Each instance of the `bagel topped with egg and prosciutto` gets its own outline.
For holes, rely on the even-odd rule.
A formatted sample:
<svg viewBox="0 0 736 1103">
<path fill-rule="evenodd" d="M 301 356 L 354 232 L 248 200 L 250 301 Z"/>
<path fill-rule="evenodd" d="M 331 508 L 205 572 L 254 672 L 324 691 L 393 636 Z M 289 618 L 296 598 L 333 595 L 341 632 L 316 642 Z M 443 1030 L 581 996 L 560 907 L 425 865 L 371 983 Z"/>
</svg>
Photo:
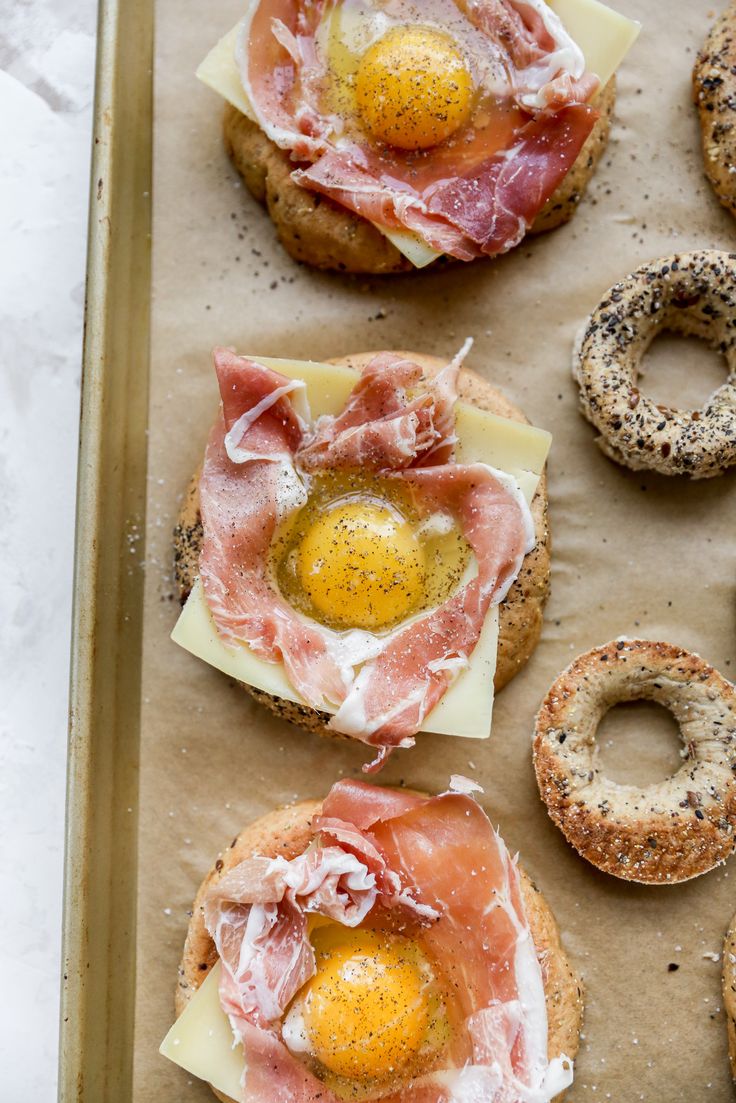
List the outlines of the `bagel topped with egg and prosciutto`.
<svg viewBox="0 0 736 1103">
<path fill-rule="evenodd" d="M 463 778 L 453 778 L 451 790 L 437 797 L 343 780 L 334 785 L 324 802 L 306 802 L 270 814 L 245 829 L 205 879 L 195 899 L 176 990 L 177 1020 L 161 1050 L 186 1068 L 191 1066 L 185 1047 L 195 1028 L 204 1035 L 198 1068 L 222 1099 L 293 1101 L 388 1100 L 392 1103 L 467 1103 L 479 1099 L 509 1103 L 546 1103 L 570 1085 L 582 1014 L 581 985 L 562 950 L 556 925 L 541 895 L 521 871 L 471 793 L 479 787 Z"/>
<path fill-rule="evenodd" d="M 542 214 L 540 229 L 557 225 L 573 212 L 606 141 L 614 94 L 611 76 L 637 30 L 634 24 L 608 12 L 625 27 L 614 36 L 618 48 L 598 66 L 605 79 L 588 69 L 582 49 L 546 0 L 436 0 L 418 5 L 412 0 L 319 0 L 252 0 L 241 23 L 208 55 L 197 74 L 230 102 L 225 122 L 226 145 L 252 193 L 267 204 L 285 246 L 298 259 L 323 267 L 361 272 L 383 272 L 424 265 L 441 256 L 465 261 L 501 254 L 517 245 Z M 609 10 L 591 4 L 588 19 L 600 19 Z M 581 158 L 573 189 L 564 188 Z"/>
<path fill-rule="evenodd" d="M 186 531 L 197 532 L 197 585 L 189 601 L 204 602 L 211 627 L 226 652 L 244 654 L 282 669 L 301 723 L 308 709 L 322 727 L 377 748 L 376 767 L 394 747 L 409 747 L 451 687 L 469 668 L 489 617 L 513 587 L 526 556 L 535 550 L 536 528 L 529 506 L 539 477 L 519 470 L 525 494 L 514 474 L 485 462 L 458 462 L 455 407 L 462 354 L 429 379 L 409 356 L 385 352 L 368 359 L 361 374 L 337 379 L 354 383 L 341 407 L 312 421 L 306 402 L 306 384 L 263 363 L 220 348 L 214 353 L 223 409 L 211 432 L 197 489 L 199 520 Z M 477 429 L 482 454 L 494 457 L 492 434 L 515 433 L 532 438 L 540 474 L 548 444 L 545 433 L 490 418 Z M 493 670 L 474 673 L 491 693 Z M 202 657 L 209 657 L 175 631 L 174 638 Z M 514 464 L 532 462 L 513 443 Z M 495 665 L 495 639 L 483 642 Z M 269 692 L 269 684 L 255 681 L 255 688 Z M 238 673 L 226 663 L 214 662 L 229 673 Z M 178 552 L 186 530 L 179 526 Z"/>
</svg>

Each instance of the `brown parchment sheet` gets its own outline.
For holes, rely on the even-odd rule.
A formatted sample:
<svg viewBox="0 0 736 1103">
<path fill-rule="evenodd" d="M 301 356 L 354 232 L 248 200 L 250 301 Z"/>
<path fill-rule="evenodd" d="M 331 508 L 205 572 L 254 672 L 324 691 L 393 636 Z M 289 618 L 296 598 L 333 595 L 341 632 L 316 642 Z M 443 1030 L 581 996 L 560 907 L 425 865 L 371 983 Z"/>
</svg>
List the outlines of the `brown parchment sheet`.
<svg viewBox="0 0 736 1103">
<path fill-rule="evenodd" d="M 153 342 L 140 799 L 140 852 L 134 1100 L 138 1103 L 207 1100 L 209 1089 L 158 1055 L 157 1048 L 172 1021 L 177 968 L 193 894 L 210 864 L 244 824 L 281 802 L 323 794 L 337 777 L 359 774 L 364 748 L 313 737 L 272 717 L 223 676 L 168 641 L 178 611 L 171 578 L 171 534 L 183 492 L 200 457 L 218 397 L 209 352 L 217 342 L 251 354 L 321 359 L 366 349 L 409 348 L 450 357 L 468 335 L 476 339 L 468 364 L 497 384 L 555 437 L 549 463 L 553 561 L 552 593 L 541 643 L 528 666 L 497 698 L 492 737 L 487 743 L 421 735 L 414 750 L 395 753 L 379 780 L 441 791 L 452 772 L 468 774 L 485 786 L 484 805 L 554 908 L 568 952 L 583 973 L 587 990 L 585 1026 L 572 1097 L 575 1101 L 714 1103 L 731 1099 L 717 955 L 736 902 L 735 863 L 679 887 L 637 887 L 600 874 L 575 854 L 548 818 L 533 777 L 530 746 L 535 711 L 553 679 L 576 654 L 623 633 L 673 641 L 702 654 L 727 676 L 736 674 L 735 475 L 694 483 L 628 472 L 604 459 L 579 413 L 569 365 L 574 334 L 610 284 L 645 260 L 696 247 L 736 248 L 736 224 L 719 207 L 702 175 L 697 118 L 690 101 L 690 73 L 695 54 L 716 11 L 702 0 L 616 0 L 620 10 L 643 21 L 643 33 L 621 72 L 613 139 L 573 223 L 496 261 L 380 280 L 320 274 L 294 264 L 278 246 L 269 219 L 245 191 L 222 150 L 220 100 L 193 78 L 195 67 L 213 43 L 241 17 L 238 0 L 157 0 L 156 11 Z M 644 783 L 662 776 L 679 763 L 674 725 L 655 707 L 640 705 L 615 709 L 600 732 L 604 760 L 615 780 Z M 722 363 L 699 343 L 664 337 L 647 357 L 642 384 L 662 401 L 698 403 L 725 377 Z"/>
</svg>

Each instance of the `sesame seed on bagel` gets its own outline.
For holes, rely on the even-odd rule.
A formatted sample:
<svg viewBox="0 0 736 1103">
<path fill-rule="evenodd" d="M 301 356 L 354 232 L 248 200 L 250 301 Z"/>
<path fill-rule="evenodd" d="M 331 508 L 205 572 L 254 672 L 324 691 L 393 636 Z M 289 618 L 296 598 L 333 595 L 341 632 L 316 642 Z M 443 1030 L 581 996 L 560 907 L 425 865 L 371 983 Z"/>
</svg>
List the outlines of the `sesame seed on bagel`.
<svg viewBox="0 0 736 1103">
<path fill-rule="evenodd" d="M 650 469 L 665 475 L 684 475 L 695 479 L 717 476 L 736 463 L 736 253 L 700 251 L 659 259 L 642 266 L 610 289 L 591 315 L 578 338 L 573 357 L 573 375 L 579 385 L 581 412 L 600 432 L 597 443 L 609 458 L 634 470 Z M 637 385 L 642 359 L 653 338 L 662 331 L 700 338 L 724 356 L 728 377 L 699 410 L 682 410 L 658 404 L 641 392 Z"/>
<path fill-rule="evenodd" d="M 553 683 L 536 717 L 533 749 L 537 784 L 550 816 L 579 854 L 601 870 L 623 879 L 650 884 L 673 884 L 698 876 L 726 860 L 736 845 L 736 688 L 697 655 L 668 643 L 620 639 L 579 656 Z M 673 776 L 645 787 L 614 783 L 602 773 L 595 733 L 604 714 L 617 702 L 649 699 L 669 709 L 678 724 L 683 744 L 683 764 Z"/>
</svg>

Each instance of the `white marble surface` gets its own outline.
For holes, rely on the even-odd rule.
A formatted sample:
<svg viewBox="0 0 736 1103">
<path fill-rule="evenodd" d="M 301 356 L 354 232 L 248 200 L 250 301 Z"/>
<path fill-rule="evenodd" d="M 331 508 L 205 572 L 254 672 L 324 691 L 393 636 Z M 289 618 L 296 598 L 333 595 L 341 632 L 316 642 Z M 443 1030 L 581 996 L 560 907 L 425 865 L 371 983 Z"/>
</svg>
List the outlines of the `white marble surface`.
<svg viewBox="0 0 736 1103">
<path fill-rule="evenodd" d="M 0 531 L 0 683 L 3 705 L 0 715 L 0 957 L 0 1059 L 2 1103 L 47 1103 L 55 1098 L 57 1052 L 68 669 L 82 317 L 96 5 L 93 0 L 0 0 L 0 437 L 0 497 L 3 519 Z"/>
</svg>

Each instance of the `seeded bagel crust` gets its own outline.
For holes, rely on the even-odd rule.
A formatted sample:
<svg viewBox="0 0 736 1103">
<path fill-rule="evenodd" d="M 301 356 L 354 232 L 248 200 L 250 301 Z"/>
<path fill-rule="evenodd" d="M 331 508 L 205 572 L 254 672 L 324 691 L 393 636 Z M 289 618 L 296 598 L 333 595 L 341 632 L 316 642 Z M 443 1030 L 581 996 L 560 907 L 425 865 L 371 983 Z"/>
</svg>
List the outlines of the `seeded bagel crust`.
<svg viewBox="0 0 736 1103">
<path fill-rule="evenodd" d="M 206 876 L 196 895 L 188 928 L 175 993 L 175 1006 L 177 1018 L 184 1011 L 191 996 L 200 986 L 217 960 L 215 946 L 204 924 L 203 903 L 210 888 L 233 867 L 252 856 L 295 858 L 305 850 L 312 836 L 312 819 L 321 812 L 321 801 L 304 801 L 268 813 L 244 829 L 222 853 Z M 577 1054 L 583 1014 L 583 987 L 581 979 L 567 958 L 561 943 L 558 926 L 541 892 L 520 868 L 523 897 L 528 919 L 542 968 L 548 1016 L 548 1054 L 550 1059 L 564 1053 L 573 1060 Z M 233 1103 L 228 1097 L 213 1089 L 216 1096 L 224 1103 Z M 555 1098 L 562 1100 L 564 1093 Z"/>
<path fill-rule="evenodd" d="M 580 333 L 573 354 L 573 375 L 579 385 L 581 413 L 601 432 L 596 442 L 609 458 L 634 470 L 649 469 L 664 475 L 685 475 L 694 479 L 717 476 L 736 463 L 736 254 L 712 250 L 673 255 L 645 264 L 609 290 Z M 702 339 L 723 356 L 728 377 L 699 410 L 687 411 L 656 404 L 638 389 L 640 362 L 655 335 L 665 330 Z"/>
<path fill-rule="evenodd" d="M 623 879 L 656 885 L 677 883 L 698 876 L 726 860 L 734 850 L 736 818 L 736 688 L 698 656 L 668 643 L 621 639 L 580 655 L 553 683 L 536 718 L 533 749 L 538 788 L 550 816 L 574 848 L 597 868 Z M 671 778 L 645 787 L 616 784 L 605 777 L 599 765 L 595 734 L 603 714 L 619 701 L 652 700 L 667 708 L 678 722 L 684 746 L 683 765 Z"/>
<path fill-rule="evenodd" d="M 546 473 L 543 473 L 531 506 L 536 538 L 535 548 L 524 558 L 520 572 L 499 610 L 499 641 L 496 673 L 494 683 L 496 690 L 503 688 L 528 660 L 538 641 L 541 632 L 544 606 L 549 592 L 550 566 L 550 539 L 547 509 Z M 182 605 L 186 600 L 197 577 L 203 534 L 199 505 L 199 469 L 194 475 L 187 490 L 174 534 L 174 578 Z M 480 376 L 467 369 L 461 369 L 457 392 L 462 401 L 517 422 L 528 423 L 522 412 Z M 252 696 L 284 719 L 310 731 L 325 735 L 329 714 L 278 697 L 244 683 L 239 683 Z M 435 374 L 447 363 L 437 358 L 408 352 L 398 354 L 418 363 L 429 377 Z M 331 361 L 360 371 L 376 353 L 363 353 Z"/>
<path fill-rule="evenodd" d="M 291 173 L 295 167 L 288 152 L 280 149 L 256 124 L 231 105 L 226 104 L 223 123 L 225 149 L 252 195 L 267 208 L 281 243 L 292 258 L 318 268 L 377 275 L 410 271 L 415 267 L 373 224 L 329 199 L 302 187 L 292 180 Z M 569 173 L 538 215 L 529 232 L 533 234 L 554 229 L 571 219 L 584 194 L 600 157 L 607 144 L 615 100 L 615 77 L 593 100 L 601 115 Z M 447 263 L 444 257 L 433 264 Z"/>
<path fill-rule="evenodd" d="M 736 175 L 733 170 L 736 165 L 736 3 L 731 3 L 712 27 L 696 59 L 693 71 L 693 99 L 698 108 L 702 138 L 702 148 L 705 172 L 721 204 L 736 216 Z"/>
<path fill-rule="evenodd" d="M 729 1058 L 732 1077 L 736 1082 L 736 914 L 732 919 L 724 941 L 722 977 L 724 1005 L 727 1029 Z"/>
</svg>

